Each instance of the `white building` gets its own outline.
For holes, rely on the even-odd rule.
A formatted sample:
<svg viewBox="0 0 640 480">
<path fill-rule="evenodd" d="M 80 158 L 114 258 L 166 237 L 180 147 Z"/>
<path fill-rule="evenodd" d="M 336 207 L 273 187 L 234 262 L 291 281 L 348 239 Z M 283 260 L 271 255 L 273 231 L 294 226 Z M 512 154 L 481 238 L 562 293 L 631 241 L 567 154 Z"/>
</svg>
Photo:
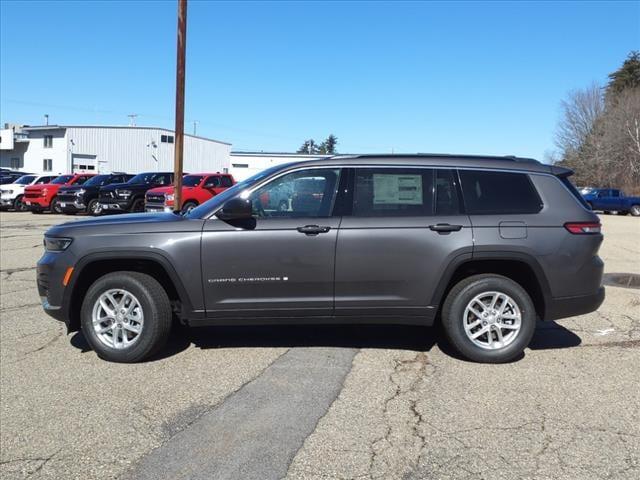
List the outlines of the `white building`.
<svg viewBox="0 0 640 480">
<path fill-rule="evenodd" d="M 329 155 L 323 154 L 317 154 L 281 153 L 255 152 L 242 152 L 236 151 L 231 153 L 230 160 L 230 172 L 236 181 L 241 181 L 263 170 L 276 165 L 293 162 L 325 158 Z"/>
<path fill-rule="evenodd" d="M 90 172 L 103 173 L 117 171 L 136 173 L 147 171 L 172 171 L 174 167 L 174 132 L 167 129 L 152 127 L 122 126 L 67 126 L 55 125 L 18 127 L 6 125 L 6 129 L 0 131 L 0 166 L 27 172 L 63 174 L 73 172 Z M 222 172 L 229 168 L 231 144 L 198 136 L 185 135 L 184 146 L 184 172 Z"/>
</svg>

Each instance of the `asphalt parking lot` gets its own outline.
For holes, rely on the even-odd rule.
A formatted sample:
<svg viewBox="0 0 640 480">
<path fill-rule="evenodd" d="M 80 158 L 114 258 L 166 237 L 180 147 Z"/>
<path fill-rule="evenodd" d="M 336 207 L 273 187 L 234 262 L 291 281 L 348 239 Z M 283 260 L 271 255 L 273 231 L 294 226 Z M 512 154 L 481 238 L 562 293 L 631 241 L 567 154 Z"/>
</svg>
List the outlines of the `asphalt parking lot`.
<svg viewBox="0 0 640 480">
<path fill-rule="evenodd" d="M 168 348 L 155 360 L 137 365 L 110 364 L 97 358 L 79 333 L 67 336 L 62 325 L 42 313 L 35 285 L 35 264 L 42 252 L 42 235 L 48 226 L 73 219 L 56 215 L 0 212 L 0 271 L 0 475 L 3 479 L 214 478 L 292 478 L 517 479 L 638 478 L 640 474 L 640 295 L 639 285 L 612 286 L 623 274 L 640 273 L 640 218 L 603 215 L 605 242 L 600 252 L 606 263 L 607 298 L 599 312 L 539 325 L 532 344 L 521 359 L 508 365 L 478 365 L 454 358 L 436 330 L 414 327 L 305 327 L 215 328 L 176 331 Z"/>
</svg>

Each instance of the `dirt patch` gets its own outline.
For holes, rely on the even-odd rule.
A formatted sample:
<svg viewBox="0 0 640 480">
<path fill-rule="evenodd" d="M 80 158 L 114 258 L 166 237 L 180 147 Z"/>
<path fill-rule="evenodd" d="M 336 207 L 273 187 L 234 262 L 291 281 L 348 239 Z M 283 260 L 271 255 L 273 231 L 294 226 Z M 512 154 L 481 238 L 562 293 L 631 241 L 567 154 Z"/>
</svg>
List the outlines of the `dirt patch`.
<svg viewBox="0 0 640 480">
<path fill-rule="evenodd" d="M 603 282 L 605 285 L 636 289 L 640 289 L 640 274 L 628 273 L 609 273 L 605 274 L 604 273 Z"/>
</svg>

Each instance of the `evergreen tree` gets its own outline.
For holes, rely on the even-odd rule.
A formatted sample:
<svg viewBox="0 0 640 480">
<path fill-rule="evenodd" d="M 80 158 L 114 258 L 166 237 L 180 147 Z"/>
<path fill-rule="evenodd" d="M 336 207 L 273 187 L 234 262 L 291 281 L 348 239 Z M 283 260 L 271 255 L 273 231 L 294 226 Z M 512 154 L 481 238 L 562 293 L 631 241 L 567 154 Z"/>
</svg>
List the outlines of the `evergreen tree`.
<svg viewBox="0 0 640 480">
<path fill-rule="evenodd" d="M 636 51 L 632 51 L 619 69 L 609 75 L 610 81 L 607 87 L 607 96 L 614 96 L 625 90 L 640 87 L 640 52 Z"/>
</svg>

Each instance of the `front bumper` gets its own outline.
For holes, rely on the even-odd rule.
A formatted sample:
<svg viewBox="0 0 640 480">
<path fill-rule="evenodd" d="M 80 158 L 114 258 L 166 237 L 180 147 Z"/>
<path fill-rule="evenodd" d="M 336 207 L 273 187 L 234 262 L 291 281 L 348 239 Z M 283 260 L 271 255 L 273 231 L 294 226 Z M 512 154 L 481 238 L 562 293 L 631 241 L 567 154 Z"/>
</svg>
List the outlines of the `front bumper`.
<svg viewBox="0 0 640 480">
<path fill-rule="evenodd" d="M 131 200 L 117 199 L 108 199 L 101 198 L 99 201 L 100 206 L 103 211 L 128 211 L 131 206 Z"/>
<path fill-rule="evenodd" d="M 14 202 L 15 198 L 3 197 L 1 198 L 0 199 L 0 207 L 12 207 Z"/>
<path fill-rule="evenodd" d="M 603 302 L 605 298 L 605 288 L 601 286 L 597 291 L 591 294 L 576 296 L 551 298 L 546 305 L 545 320 L 554 320 L 576 316 L 586 314 L 597 310 Z"/>
<path fill-rule="evenodd" d="M 75 212 L 84 211 L 86 208 L 83 197 L 79 197 L 74 195 L 75 196 L 58 196 L 58 204 L 64 212 Z"/>
<path fill-rule="evenodd" d="M 48 209 L 50 205 L 50 200 L 46 197 L 28 197 L 24 196 L 23 199 L 25 205 L 30 209 L 40 210 L 43 209 Z"/>
<path fill-rule="evenodd" d="M 71 322 L 69 313 L 70 295 L 63 283 L 63 279 L 67 269 L 75 264 L 75 257 L 71 254 L 67 252 L 51 253 L 53 252 L 46 252 L 37 263 L 37 287 L 43 309 L 50 316 L 57 320 L 65 323 L 69 329 Z"/>
<path fill-rule="evenodd" d="M 148 212 L 169 212 L 169 213 L 173 211 L 172 207 L 166 206 L 164 204 L 154 203 L 146 203 L 145 206 L 145 211 Z"/>
</svg>

